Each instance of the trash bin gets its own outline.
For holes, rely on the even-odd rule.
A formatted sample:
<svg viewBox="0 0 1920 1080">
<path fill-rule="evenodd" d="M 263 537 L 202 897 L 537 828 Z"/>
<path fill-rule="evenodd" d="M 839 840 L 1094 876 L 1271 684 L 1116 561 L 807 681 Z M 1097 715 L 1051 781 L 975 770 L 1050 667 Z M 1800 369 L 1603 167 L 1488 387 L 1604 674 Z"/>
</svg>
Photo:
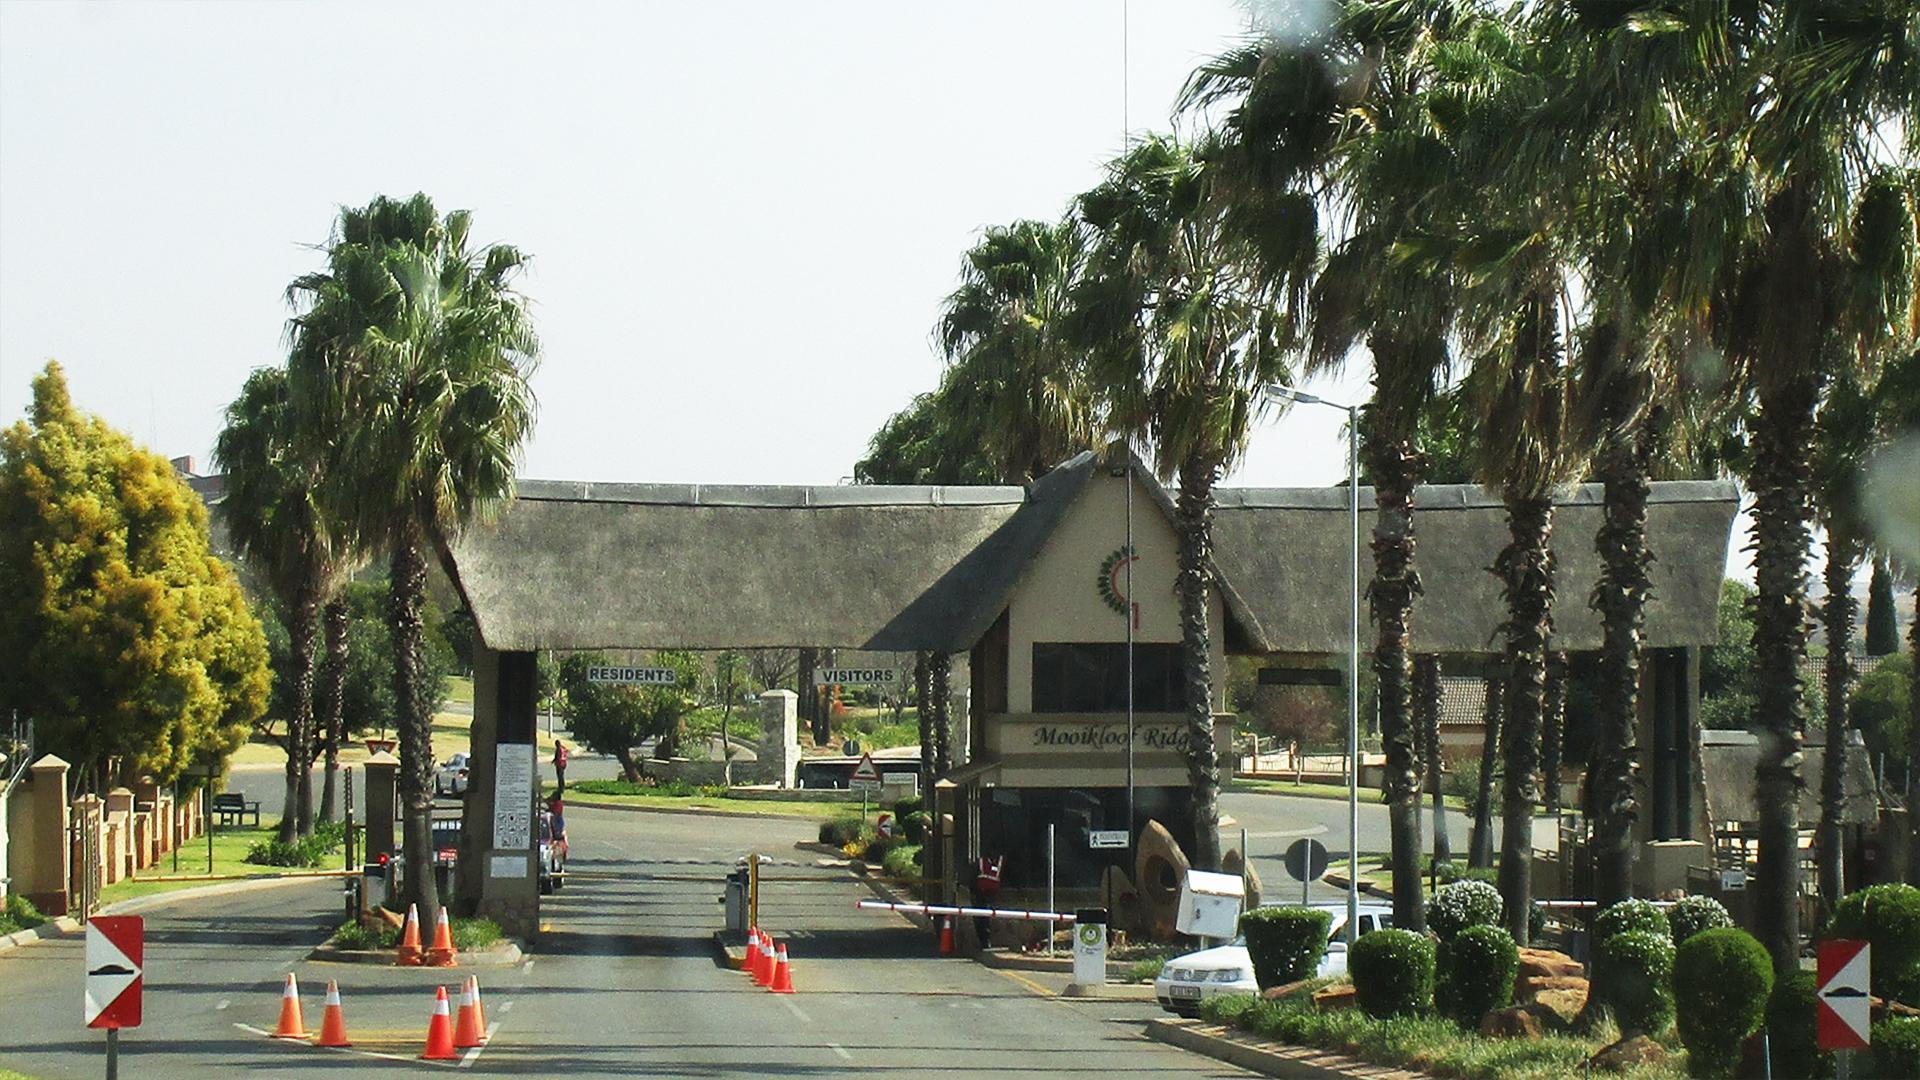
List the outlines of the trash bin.
<svg viewBox="0 0 1920 1080">
<path fill-rule="evenodd" d="M 727 874 L 723 899 L 725 907 L 725 927 L 727 931 L 743 935 L 748 931 L 748 870 L 744 867 Z"/>
</svg>

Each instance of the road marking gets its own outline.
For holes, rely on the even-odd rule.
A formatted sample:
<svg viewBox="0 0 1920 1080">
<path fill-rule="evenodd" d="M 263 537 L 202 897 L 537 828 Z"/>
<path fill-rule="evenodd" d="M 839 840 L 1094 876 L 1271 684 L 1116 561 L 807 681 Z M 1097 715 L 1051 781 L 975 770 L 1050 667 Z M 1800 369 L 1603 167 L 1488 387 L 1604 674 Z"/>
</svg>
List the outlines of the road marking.
<svg viewBox="0 0 1920 1080">
<path fill-rule="evenodd" d="M 514 1002 L 509 1000 L 500 1005 L 496 1012 L 503 1014 L 512 1010 Z"/>
<path fill-rule="evenodd" d="M 530 958 L 520 967 L 524 974 L 531 971 L 535 963 L 534 959 Z"/>
<path fill-rule="evenodd" d="M 852 1055 L 837 1043 L 829 1043 L 826 1045 L 844 1060 L 852 1061 Z"/>
<path fill-rule="evenodd" d="M 813 1021 L 800 1007 L 790 1001 L 783 1000 L 782 1003 L 803 1023 L 811 1025 Z"/>
<path fill-rule="evenodd" d="M 289 1040 L 271 1040 L 279 1044 L 335 1051 L 392 1061 L 433 1065 L 447 1065 L 452 1063 L 424 1060 L 414 1056 L 395 1054 L 349 1047 L 320 1047 L 303 1041 Z M 259 1036 L 271 1039 L 271 1033 L 262 1028 L 247 1024 L 235 1022 L 233 1026 Z"/>
<path fill-rule="evenodd" d="M 223 998 L 215 1006 L 216 1011 L 221 1011 L 227 1009 L 230 1005 L 230 999 Z"/>
<path fill-rule="evenodd" d="M 1040 984 L 1014 971 L 995 968 L 990 969 L 1024 986 L 1031 992 L 1040 996 L 1058 999 L 1059 995 Z"/>
<path fill-rule="evenodd" d="M 1301 828 L 1266 831 L 1255 831 L 1247 833 L 1248 839 L 1259 839 L 1310 836 L 1322 835 L 1330 831 L 1329 827 L 1323 823 Z"/>
<path fill-rule="evenodd" d="M 493 1038 L 500 1026 L 500 1021 L 495 1021 L 489 1025 L 483 1036 L 483 1043 L 468 1050 L 459 1062 L 458 1067 L 464 1069 L 470 1067 Z"/>
</svg>

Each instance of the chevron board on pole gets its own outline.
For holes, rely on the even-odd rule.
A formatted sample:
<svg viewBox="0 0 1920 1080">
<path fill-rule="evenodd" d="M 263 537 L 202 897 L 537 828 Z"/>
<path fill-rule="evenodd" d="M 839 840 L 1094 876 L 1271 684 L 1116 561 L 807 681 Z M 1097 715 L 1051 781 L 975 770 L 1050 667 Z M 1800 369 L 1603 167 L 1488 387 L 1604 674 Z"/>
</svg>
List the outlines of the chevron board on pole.
<svg viewBox="0 0 1920 1080">
<path fill-rule="evenodd" d="M 113 1029 L 139 1027 L 142 1017 L 144 920 L 138 916 L 101 916 L 88 921 L 85 945 L 85 1017 L 88 1028 Z"/>
<path fill-rule="evenodd" d="M 1870 946 L 1866 940 L 1842 940 L 1822 941 L 1819 946 L 1817 974 L 1817 1039 L 1820 1048 L 1830 1050 L 1864 1049 L 1868 1047 L 1871 1020 L 1870 975 Z"/>
</svg>

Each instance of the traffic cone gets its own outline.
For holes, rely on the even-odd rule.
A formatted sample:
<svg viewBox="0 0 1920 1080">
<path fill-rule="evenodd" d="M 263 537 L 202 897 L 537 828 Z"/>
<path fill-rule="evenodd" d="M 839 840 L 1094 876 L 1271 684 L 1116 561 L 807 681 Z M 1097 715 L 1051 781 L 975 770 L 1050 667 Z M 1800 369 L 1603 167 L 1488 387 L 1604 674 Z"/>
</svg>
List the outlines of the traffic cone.
<svg viewBox="0 0 1920 1080">
<path fill-rule="evenodd" d="M 755 973 L 755 983 L 760 986 L 766 987 L 771 985 L 774 972 L 774 955 L 771 935 L 767 935 L 762 941 L 760 947 L 760 958 L 759 965 Z"/>
<path fill-rule="evenodd" d="M 765 934 L 756 929 L 747 949 L 745 969 L 754 982 L 763 984 L 763 969 Z"/>
<path fill-rule="evenodd" d="M 462 988 L 459 1013 L 453 1037 L 454 1048 L 465 1049 L 480 1046 L 484 1040 L 484 1032 L 479 1020 L 473 979 L 471 975 Z"/>
<path fill-rule="evenodd" d="M 770 988 L 775 993 L 793 994 L 795 990 L 793 986 L 786 947 L 782 945 L 778 948 L 775 972 Z"/>
<path fill-rule="evenodd" d="M 447 911 L 443 906 L 439 912 L 432 946 L 426 954 L 426 965 L 431 966 L 446 967 L 457 966 L 457 952 L 451 939 L 450 923 Z"/>
<path fill-rule="evenodd" d="M 346 1032 L 342 1005 L 336 980 L 330 980 L 328 984 L 322 1030 L 317 1045 L 324 1047 L 346 1047 L 352 1045 Z"/>
<path fill-rule="evenodd" d="M 942 916 L 939 944 L 939 956 L 952 956 L 955 950 L 952 920 L 950 916 Z"/>
<path fill-rule="evenodd" d="M 310 1037 L 304 1026 L 298 989 L 294 974 L 289 972 L 286 978 L 278 1027 L 271 1037 L 304 1040 Z"/>
<path fill-rule="evenodd" d="M 481 1040 L 485 1044 L 489 1039 L 489 1029 L 481 991 L 476 975 L 469 977 L 473 990 L 475 1011 Z"/>
<path fill-rule="evenodd" d="M 421 1056 L 423 1060 L 457 1060 L 459 1055 L 455 1050 L 447 990 L 444 985 L 439 987 L 433 1013 L 430 1019 L 425 1048 Z"/>
<path fill-rule="evenodd" d="M 422 966 L 423 956 L 420 939 L 417 905 L 410 904 L 396 958 L 396 966 Z"/>
</svg>

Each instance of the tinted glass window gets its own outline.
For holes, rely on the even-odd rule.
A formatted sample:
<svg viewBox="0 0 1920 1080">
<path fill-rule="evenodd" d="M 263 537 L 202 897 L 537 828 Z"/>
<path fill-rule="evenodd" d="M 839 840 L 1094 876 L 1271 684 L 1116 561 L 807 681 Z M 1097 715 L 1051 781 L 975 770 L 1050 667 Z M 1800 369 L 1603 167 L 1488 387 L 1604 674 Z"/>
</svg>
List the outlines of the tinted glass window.
<svg viewBox="0 0 1920 1080">
<path fill-rule="evenodd" d="M 1036 643 L 1033 647 L 1033 708 L 1036 713 L 1085 713 L 1124 712 L 1127 707 L 1127 647 L 1125 643 Z M 1180 676 L 1181 647 L 1177 644 L 1135 644 L 1133 662 L 1134 709 L 1144 712 L 1180 712 L 1185 708 Z"/>
</svg>

